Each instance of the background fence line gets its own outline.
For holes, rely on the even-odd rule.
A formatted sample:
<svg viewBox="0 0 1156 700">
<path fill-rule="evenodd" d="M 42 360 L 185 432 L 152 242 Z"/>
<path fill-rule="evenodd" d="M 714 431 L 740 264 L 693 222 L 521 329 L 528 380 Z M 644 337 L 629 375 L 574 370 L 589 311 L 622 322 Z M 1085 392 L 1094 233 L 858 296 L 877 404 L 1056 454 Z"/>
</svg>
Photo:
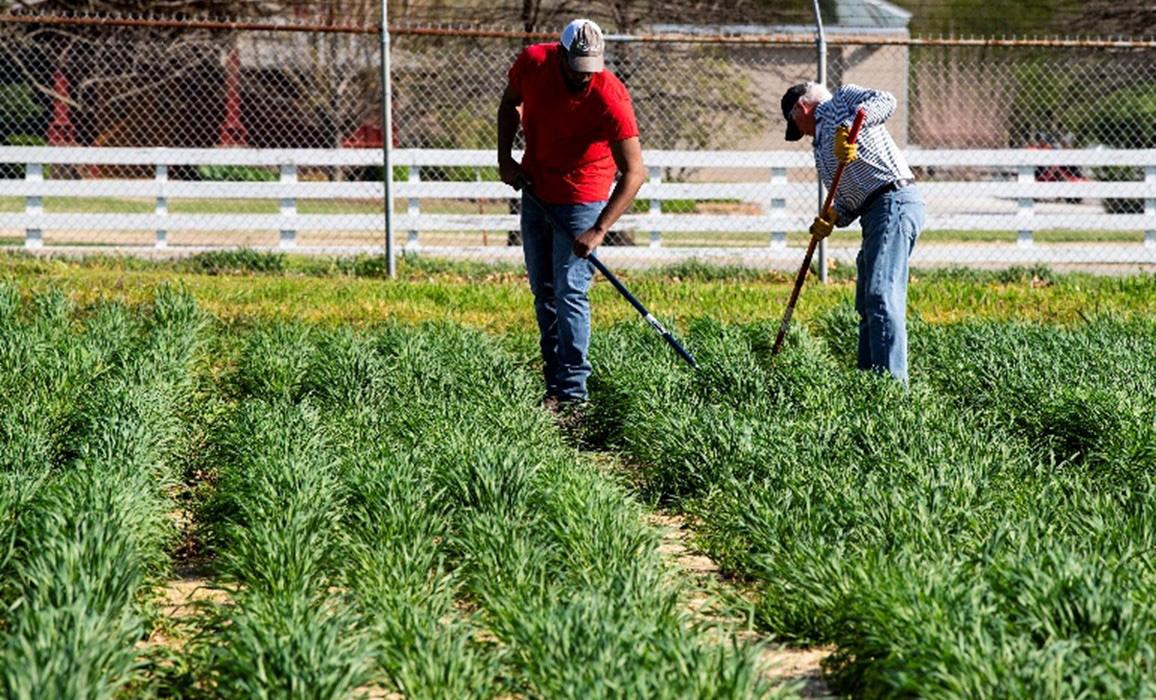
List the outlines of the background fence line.
<svg viewBox="0 0 1156 700">
<path fill-rule="evenodd" d="M 383 221 L 381 29 L 370 26 L 297 25 L 91 16 L 66 18 L 0 18 L 0 212 L 0 246 L 57 249 L 77 245 L 161 247 L 171 253 L 215 246 L 257 246 L 304 250 L 349 250 L 342 233 Z M 920 245 L 929 264 L 1032 264 L 1060 260 L 1089 269 L 1150 269 L 1155 203 L 1156 42 L 1080 39 L 924 38 L 827 26 L 830 86 L 849 82 L 887 89 L 900 99 L 888 128 L 906 151 L 930 204 L 928 228 Z M 627 83 L 635 102 L 650 179 L 613 247 L 640 264 L 661 264 L 683 249 L 773 267 L 798 244 L 814 207 L 815 178 L 808 145 L 782 142 L 778 97 L 787 85 L 814 77 L 814 37 L 805 26 L 791 30 L 738 36 L 675 35 L 667 31 L 609 37 L 608 66 Z M 393 215 L 408 251 L 488 260 L 508 255 L 487 250 L 515 241 L 516 203 L 496 180 L 494 117 L 509 65 L 525 41 L 553 39 L 554 34 L 399 24 L 391 28 Z M 111 157 L 115 152 L 161 149 L 232 153 L 177 162 L 152 154 L 139 160 Z M 331 246 L 286 233 L 315 226 L 332 233 Z M 310 163 L 281 162 L 278 152 L 332 153 Z M 855 247 L 858 226 L 833 237 L 831 245 Z M 436 154 L 441 160 L 415 163 L 415 153 Z M 74 155 L 45 157 L 60 148 Z"/>
<path fill-rule="evenodd" d="M 63 250 L 138 252 L 147 246 L 166 251 L 172 243 L 190 253 L 205 249 L 197 240 L 208 233 L 231 235 L 258 249 L 322 253 L 369 253 L 379 249 L 383 216 L 356 207 L 382 199 L 384 183 L 303 177 L 320 169 L 353 168 L 376 164 L 378 153 L 369 149 L 161 149 L 0 147 L 0 161 L 25 163 L 25 180 L 0 180 L 0 197 L 24 197 L 25 211 L 0 214 L 0 228 L 24 229 L 24 248 L 43 249 L 47 238 Z M 926 236 L 914 259 L 926 266 L 955 265 L 957 250 L 967 249 L 971 265 L 1049 264 L 1095 266 L 1103 270 L 1135 263 L 1156 264 L 1156 156 L 1156 150 L 911 150 L 913 166 L 945 168 L 979 163 L 1016 174 L 1016 181 L 967 181 L 926 183 L 924 188 L 931 207 Z M 812 168 L 809 156 L 785 151 L 752 152 L 654 151 L 647 154 L 651 177 L 638 193 L 639 208 L 619 220 L 616 235 L 644 235 L 649 247 L 635 246 L 616 255 L 633 266 L 698 258 L 726 258 L 731 263 L 789 270 L 797 253 L 786 248 L 805 244 L 804 230 L 811 218 L 809 186 L 790 182 L 787 172 Z M 498 251 L 518 224 L 516 215 L 484 210 L 483 202 L 515 202 L 518 195 L 502 182 L 481 180 L 424 180 L 421 173 L 451 168 L 479 173 L 491 167 L 492 151 L 400 148 L 392 153 L 396 164 L 409 172 L 394 193 L 408 205 L 394 220 L 408 238 L 394 252 L 425 253 L 491 262 L 512 260 L 510 252 Z M 1143 182 L 1038 182 L 1035 170 L 1064 163 L 1086 166 L 1125 164 L 1145 171 Z M 68 196 L 156 201 L 154 212 L 44 213 L 44 198 Z M 173 181 L 167 176 L 171 168 L 207 166 L 276 168 L 280 178 L 274 182 Z M 751 171 L 751 157 L 762 163 L 761 175 L 747 182 L 667 182 L 661 177 L 664 169 L 706 167 Z M 154 179 L 115 179 L 43 180 L 45 168 L 147 167 L 155 173 Z M 1150 206 L 1144 214 L 1084 212 L 1071 201 L 1093 196 L 1143 198 Z M 169 206 L 208 201 L 268 202 L 269 213 L 169 213 Z M 669 213 L 664 205 L 689 199 L 698 203 L 739 201 L 725 215 Z M 854 237 L 840 232 L 832 240 L 845 263 L 856 248 Z M 966 240 L 971 233 L 996 234 L 1013 231 L 1014 237 Z M 1035 251 L 1036 231 L 1045 236 L 1044 251 Z M 1080 231 L 1100 236 L 1098 242 L 1081 242 Z M 1143 240 L 1128 241 L 1131 230 L 1144 230 Z M 1072 230 L 1056 236 L 1059 222 Z M 151 241 L 140 233 L 148 229 L 156 233 Z M 458 213 L 446 213 L 448 204 L 456 204 Z M 316 205 L 301 213 L 299 203 Z M 476 205 L 484 211 L 460 213 Z M 329 211 L 315 204 L 328 201 Z"/>
</svg>

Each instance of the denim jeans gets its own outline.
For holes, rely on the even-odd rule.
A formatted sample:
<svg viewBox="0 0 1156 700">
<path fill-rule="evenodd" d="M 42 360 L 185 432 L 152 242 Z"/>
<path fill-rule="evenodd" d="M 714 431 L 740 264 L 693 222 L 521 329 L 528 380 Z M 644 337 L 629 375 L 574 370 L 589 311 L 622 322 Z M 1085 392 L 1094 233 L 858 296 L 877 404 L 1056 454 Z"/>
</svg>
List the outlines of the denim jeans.
<svg viewBox="0 0 1156 700">
<path fill-rule="evenodd" d="M 585 232 L 595 223 L 606 202 L 559 205 L 544 203 L 523 199 L 521 221 L 524 255 L 530 286 L 533 293 L 543 361 L 547 395 L 566 401 L 581 401 L 587 398 L 587 380 L 592 370 L 588 357 L 591 322 L 590 306 L 587 294 L 595 270 L 590 262 L 573 254 L 571 245 L 573 237 Z M 555 230 L 541 207 L 548 207 L 552 218 L 568 230 Z"/>
<path fill-rule="evenodd" d="M 860 368 L 889 373 L 902 383 L 907 384 L 907 340 L 905 319 L 908 281 L 908 259 L 925 221 L 925 206 L 917 187 L 910 185 L 879 197 L 861 217 L 863 240 L 857 259 L 856 309 L 860 318 L 859 329 L 858 364 Z"/>
</svg>

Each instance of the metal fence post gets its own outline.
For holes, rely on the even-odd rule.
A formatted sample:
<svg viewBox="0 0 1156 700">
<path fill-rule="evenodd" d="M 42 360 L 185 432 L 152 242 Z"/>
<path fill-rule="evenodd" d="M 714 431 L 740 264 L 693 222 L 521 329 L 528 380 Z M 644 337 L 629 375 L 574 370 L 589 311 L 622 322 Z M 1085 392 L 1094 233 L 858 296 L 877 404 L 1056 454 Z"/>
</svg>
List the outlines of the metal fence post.
<svg viewBox="0 0 1156 700">
<path fill-rule="evenodd" d="M 814 0 L 813 4 L 818 34 L 816 38 L 817 58 L 818 67 L 817 74 L 817 83 L 826 86 L 827 78 L 827 45 L 823 25 L 819 0 Z M 817 248 L 817 261 L 820 282 L 824 283 L 828 282 L 827 247 L 827 239 L 823 238 L 819 242 Z M 817 178 L 817 194 L 818 208 L 821 212 L 825 199 L 825 189 L 821 178 Z"/>
<path fill-rule="evenodd" d="M 26 228 L 25 235 L 25 248 L 38 249 L 43 247 L 43 231 L 38 228 Z M 43 214 L 43 199 L 40 195 L 26 196 L 25 213 L 31 216 L 39 216 Z M 25 179 L 30 182 L 43 182 L 43 165 L 38 163 L 30 163 L 25 165 Z"/>
<path fill-rule="evenodd" d="M 382 86 L 383 94 L 382 117 L 382 142 L 384 197 L 384 242 L 387 271 L 390 278 L 396 278 L 396 263 L 393 246 L 393 223 L 392 219 L 393 199 L 393 182 L 391 160 L 391 153 L 393 136 L 392 121 L 392 105 L 390 73 L 390 34 L 388 20 L 388 0 L 381 0 L 381 24 L 380 29 Z"/>
</svg>

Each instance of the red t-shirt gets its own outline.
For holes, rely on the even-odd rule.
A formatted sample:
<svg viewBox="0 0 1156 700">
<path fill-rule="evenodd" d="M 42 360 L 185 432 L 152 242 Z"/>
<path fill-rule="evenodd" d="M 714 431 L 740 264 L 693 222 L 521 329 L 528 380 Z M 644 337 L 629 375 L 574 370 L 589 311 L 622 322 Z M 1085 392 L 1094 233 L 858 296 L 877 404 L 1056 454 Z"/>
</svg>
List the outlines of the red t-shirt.
<svg viewBox="0 0 1156 700">
<path fill-rule="evenodd" d="M 518 56 L 508 74 L 511 88 L 523 97 L 521 120 L 526 143 L 522 167 L 527 172 L 537 196 L 544 201 L 561 204 L 592 202 L 607 199 L 617 171 L 610 148 L 611 143 L 638 136 L 638 130 L 630 96 L 621 81 L 606 69 L 594 76 L 584 93 L 572 93 L 567 89 L 561 70 L 561 46 L 557 42 L 527 46 Z"/>
</svg>

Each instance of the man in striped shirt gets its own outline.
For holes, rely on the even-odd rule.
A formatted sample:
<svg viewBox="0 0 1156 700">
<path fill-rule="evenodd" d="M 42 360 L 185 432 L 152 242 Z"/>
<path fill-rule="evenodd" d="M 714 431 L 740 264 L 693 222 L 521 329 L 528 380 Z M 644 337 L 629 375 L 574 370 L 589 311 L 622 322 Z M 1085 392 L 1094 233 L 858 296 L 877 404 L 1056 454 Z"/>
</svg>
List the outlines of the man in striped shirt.
<svg viewBox="0 0 1156 700">
<path fill-rule="evenodd" d="M 814 82 L 792 86 L 782 97 L 781 108 L 787 122 L 786 141 L 797 141 L 805 134 L 813 137 L 814 160 L 820 177 L 829 188 L 838 163 L 847 163 L 835 195 L 831 218 L 816 217 L 809 232 L 823 239 L 837 226 L 844 227 L 860 218 L 862 229 L 862 245 L 857 258 L 856 308 L 859 318 L 858 367 L 888 373 L 906 385 L 908 375 L 905 315 L 908 278 L 908 259 L 925 220 L 925 207 L 907 163 L 883 124 L 896 109 L 896 98 L 888 92 L 844 84 L 833 95 L 823 86 Z M 849 129 L 860 107 L 866 108 L 866 116 L 856 144 L 848 143 Z"/>
</svg>

